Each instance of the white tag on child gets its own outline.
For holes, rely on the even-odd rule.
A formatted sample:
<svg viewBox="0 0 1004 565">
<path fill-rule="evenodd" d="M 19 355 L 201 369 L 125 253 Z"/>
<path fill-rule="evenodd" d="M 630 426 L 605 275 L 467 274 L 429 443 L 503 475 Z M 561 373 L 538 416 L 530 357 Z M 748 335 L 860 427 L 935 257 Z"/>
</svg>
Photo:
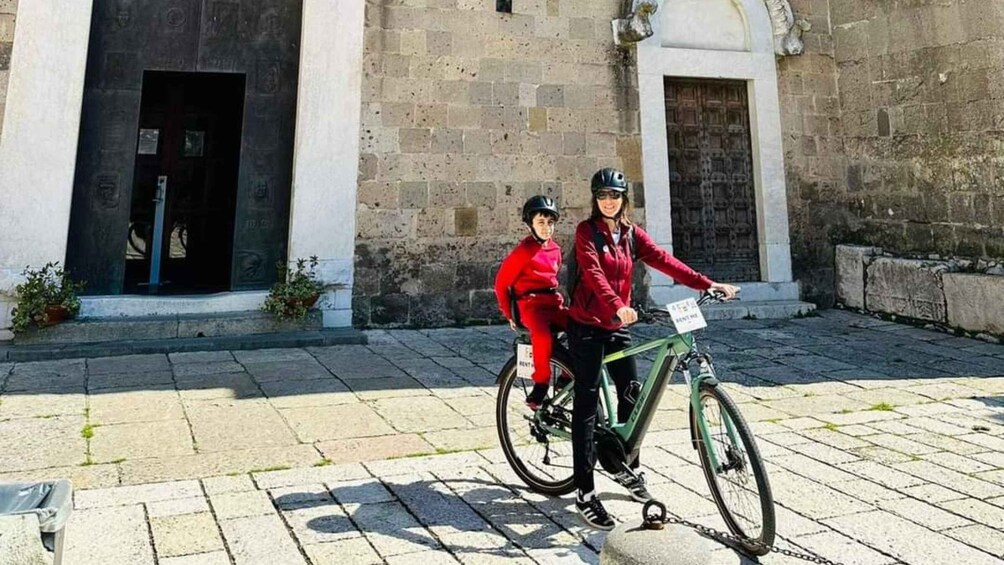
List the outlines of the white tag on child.
<svg viewBox="0 0 1004 565">
<path fill-rule="evenodd" d="M 531 345 L 523 344 L 517 344 L 517 378 L 528 379 L 532 379 L 533 370 L 534 370 L 532 353 L 532 349 Z"/>
<path fill-rule="evenodd" d="M 694 297 L 688 299 L 669 304 L 667 307 L 678 334 L 683 334 L 707 327 L 707 323 Z"/>
</svg>

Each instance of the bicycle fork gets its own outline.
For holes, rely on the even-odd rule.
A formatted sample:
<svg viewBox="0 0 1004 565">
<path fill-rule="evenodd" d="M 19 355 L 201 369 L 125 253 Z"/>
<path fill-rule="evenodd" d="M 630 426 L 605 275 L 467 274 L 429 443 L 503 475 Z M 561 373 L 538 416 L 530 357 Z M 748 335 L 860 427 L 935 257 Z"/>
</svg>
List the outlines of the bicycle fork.
<svg viewBox="0 0 1004 565">
<path fill-rule="evenodd" d="M 691 392 L 691 411 L 694 416 L 691 420 L 692 447 L 696 450 L 699 442 L 703 442 L 715 473 L 737 467 L 738 462 L 730 460 L 724 467 L 720 462 L 718 456 L 711 439 L 710 430 L 703 415 L 703 407 L 700 400 L 700 394 L 702 387 L 705 383 L 713 387 L 718 386 L 719 382 L 716 378 L 710 356 L 706 354 L 698 355 L 699 370 L 696 378 L 692 376 L 688 360 L 683 360 L 680 364 L 680 370 Z M 721 411 L 720 416 L 724 422 L 730 443 L 730 449 L 727 455 L 740 444 L 733 424 L 725 412 Z M 693 426 L 696 420 L 697 427 Z"/>
</svg>

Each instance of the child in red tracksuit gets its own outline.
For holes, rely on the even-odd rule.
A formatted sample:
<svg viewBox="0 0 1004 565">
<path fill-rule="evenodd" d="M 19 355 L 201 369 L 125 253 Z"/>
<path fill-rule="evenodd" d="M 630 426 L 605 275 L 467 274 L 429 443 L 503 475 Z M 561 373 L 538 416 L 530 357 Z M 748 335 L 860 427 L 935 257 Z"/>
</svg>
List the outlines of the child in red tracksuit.
<svg viewBox="0 0 1004 565">
<path fill-rule="evenodd" d="M 495 291 L 501 311 L 515 330 L 516 325 L 509 301 L 511 292 L 515 296 L 521 323 L 529 330 L 533 354 L 534 370 L 532 376 L 535 385 L 527 399 L 528 406 L 536 411 L 546 399 L 551 375 L 550 360 L 553 347 L 552 327 L 564 329 L 567 319 L 567 309 L 563 304 L 563 297 L 558 291 L 558 273 L 561 266 L 561 250 L 559 245 L 551 239 L 555 224 L 560 215 L 553 199 L 538 195 L 527 200 L 523 207 L 522 218 L 531 231 L 503 261 L 495 281 Z"/>
</svg>

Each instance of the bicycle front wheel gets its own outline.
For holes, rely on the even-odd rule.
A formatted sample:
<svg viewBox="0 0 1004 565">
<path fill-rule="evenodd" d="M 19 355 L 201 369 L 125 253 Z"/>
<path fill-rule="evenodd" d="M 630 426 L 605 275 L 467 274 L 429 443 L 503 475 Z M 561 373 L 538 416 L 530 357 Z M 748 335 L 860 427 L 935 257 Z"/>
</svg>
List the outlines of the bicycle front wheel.
<svg viewBox="0 0 1004 565">
<path fill-rule="evenodd" d="M 527 407 L 526 401 L 533 384 L 531 380 L 517 377 L 515 358 L 511 358 L 500 373 L 496 415 L 499 440 L 505 456 L 514 472 L 535 492 L 555 496 L 567 494 L 574 490 L 572 456 L 572 443 L 566 438 L 571 432 L 572 394 L 565 395 L 559 403 L 551 402 L 537 415 Z M 563 351 L 556 350 L 551 359 L 551 382 L 553 390 L 558 390 L 555 385 L 568 384 L 572 375 L 571 361 Z M 559 437 L 550 432 L 553 428 L 561 430 L 566 437 Z"/>
<path fill-rule="evenodd" d="M 703 384 L 700 393 L 700 412 L 691 411 L 692 424 L 700 436 L 698 449 L 705 476 L 715 501 L 726 524 L 733 534 L 745 539 L 744 548 L 755 556 L 767 554 L 775 536 L 775 513 L 771 490 L 759 452 L 749 427 L 732 399 L 718 386 Z M 709 448 L 714 450 L 717 466 L 710 457 Z M 699 426 L 697 418 L 702 418 L 704 426 Z"/>
</svg>

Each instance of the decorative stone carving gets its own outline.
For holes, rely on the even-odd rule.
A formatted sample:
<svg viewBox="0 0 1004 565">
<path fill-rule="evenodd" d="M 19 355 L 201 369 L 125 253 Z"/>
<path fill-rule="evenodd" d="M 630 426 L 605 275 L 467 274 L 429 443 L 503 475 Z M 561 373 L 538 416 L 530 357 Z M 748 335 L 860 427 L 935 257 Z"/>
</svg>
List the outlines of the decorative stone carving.
<svg viewBox="0 0 1004 565">
<path fill-rule="evenodd" d="M 658 9 L 658 0 L 635 0 L 633 3 L 632 12 L 622 19 L 616 19 L 612 21 L 614 40 L 616 45 L 630 45 L 641 41 L 653 35 L 653 30 L 650 18 Z"/>
<path fill-rule="evenodd" d="M 796 20 L 788 0 L 765 0 L 766 5 L 772 22 L 775 52 L 779 56 L 803 54 L 804 46 L 801 37 L 803 33 L 811 28 L 811 24 L 803 19 Z"/>
</svg>

